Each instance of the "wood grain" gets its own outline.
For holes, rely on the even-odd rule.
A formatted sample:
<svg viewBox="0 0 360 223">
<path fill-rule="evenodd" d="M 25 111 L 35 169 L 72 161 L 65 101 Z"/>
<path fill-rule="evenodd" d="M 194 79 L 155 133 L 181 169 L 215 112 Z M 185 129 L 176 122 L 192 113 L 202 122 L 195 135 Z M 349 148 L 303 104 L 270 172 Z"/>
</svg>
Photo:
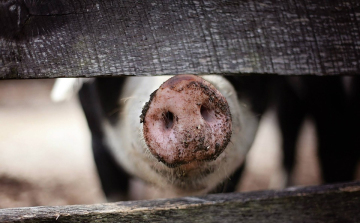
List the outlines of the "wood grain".
<svg viewBox="0 0 360 223">
<path fill-rule="evenodd" d="M 229 0 L 184 0 L 164 1 L 158 0 L 137 1 L 129 0 L 78 0 L 74 1 L 58 0 L 41 1 L 5 0 L 0 3 L 0 79 L 25 78 L 76 77 L 84 76 L 149 75 L 179 74 L 183 73 L 200 74 L 208 73 L 217 74 L 271 74 L 294 75 L 306 74 L 321 75 L 358 74 L 360 70 L 360 1 L 356 0 L 251 0 L 247 1 Z"/>
<path fill-rule="evenodd" d="M 142 201 L 136 201 L 89 205 L 60 206 L 56 207 L 39 207 L 0 209 L 0 222 L 255 222 L 282 222 L 360 222 L 360 217 L 358 209 L 360 202 L 360 182 L 342 184 L 306 187 L 302 188 L 291 188 L 281 191 L 264 191 L 243 193 L 216 194 L 199 197 L 186 197 L 174 199 L 166 199 Z"/>
</svg>

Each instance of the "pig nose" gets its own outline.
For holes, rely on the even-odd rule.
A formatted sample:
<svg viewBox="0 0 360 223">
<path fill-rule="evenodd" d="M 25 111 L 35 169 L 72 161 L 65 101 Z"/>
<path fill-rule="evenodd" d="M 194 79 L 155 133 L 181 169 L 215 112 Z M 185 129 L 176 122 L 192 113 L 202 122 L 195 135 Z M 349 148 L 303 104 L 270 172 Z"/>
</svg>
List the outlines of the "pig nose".
<svg viewBox="0 0 360 223">
<path fill-rule="evenodd" d="M 143 133 L 145 141 L 150 152 L 160 161 L 170 167 L 174 167 L 195 161 L 201 161 L 214 160 L 223 152 L 230 140 L 232 129 L 231 116 L 228 104 L 224 96 L 211 84 L 198 76 L 190 75 L 177 75 L 164 82 L 150 97 L 150 99 L 143 108 L 141 119 L 143 123 Z"/>
</svg>

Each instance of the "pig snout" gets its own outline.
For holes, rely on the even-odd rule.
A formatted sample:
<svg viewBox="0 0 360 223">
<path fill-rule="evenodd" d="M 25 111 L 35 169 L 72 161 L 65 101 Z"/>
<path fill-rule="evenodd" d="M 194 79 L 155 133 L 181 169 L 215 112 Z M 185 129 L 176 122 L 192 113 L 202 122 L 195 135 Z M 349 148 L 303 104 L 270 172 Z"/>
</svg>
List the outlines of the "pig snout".
<svg viewBox="0 0 360 223">
<path fill-rule="evenodd" d="M 156 91 L 151 94 L 149 102 L 145 104 L 140 117 L 140 122 L 143 122 L 143 133 L 146 144 L 152 155 L 169 167 L 175 167 L 195 161 L 204 161 L 215 160 L 224 150 L 227 146 L 230 140 L 232 132 L 232 122 L 230 110 L 227 102 L 224 96 L 211 84 L 198 76 L 190 75 L 177 75 L 164 82 Z"/>
</svg>

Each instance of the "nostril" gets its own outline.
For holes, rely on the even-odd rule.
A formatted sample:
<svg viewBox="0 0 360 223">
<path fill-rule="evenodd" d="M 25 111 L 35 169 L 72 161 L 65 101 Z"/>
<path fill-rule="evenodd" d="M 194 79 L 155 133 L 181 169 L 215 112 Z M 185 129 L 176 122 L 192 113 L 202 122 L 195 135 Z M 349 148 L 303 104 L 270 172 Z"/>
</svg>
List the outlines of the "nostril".
<svg viewBox="0 0 360 223">
<path fill-rule="evenodd" d="M 162 115 L 162 116 L 164 123 L 166 129 L 168 129 L 172 128 L 174 121 L 174 116 L 172 112 L 168 111 L 166 113 L 165 111 Z"/>
<path fill-rule="evenodd" d="M 211 122 L 213 121 L 215 117 L 213 116 L 215 115 L 213 110 L 203 105 L 202 105 L 200 109 L 200 111 L 201 115 L 206 122 Z"/>
</svg>

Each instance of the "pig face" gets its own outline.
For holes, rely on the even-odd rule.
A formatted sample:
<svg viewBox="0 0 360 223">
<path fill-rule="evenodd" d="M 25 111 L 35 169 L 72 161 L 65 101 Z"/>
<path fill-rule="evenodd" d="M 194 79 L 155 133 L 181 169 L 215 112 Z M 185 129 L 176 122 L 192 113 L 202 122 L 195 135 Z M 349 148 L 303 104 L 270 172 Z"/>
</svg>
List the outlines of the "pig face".
<svg viewBox="0 0 360 223">
<path fill-rule="evenodd" d="M 166 76 L 154 77 L 131 77 L 127 78 L 118 103 L 120 104 L 119 120 L 115 126 L 104 120 L 105 140 L 117 162 L 121 166 L 128 172 L 158 187 L 173 191 L 176 196 L 203 194 L 209 192 L 228 177 L 242 164 L 246 154 L 254 138 L 257 125 L 257 120 L 246 107 L 241 104 L 233 87 L 226 79 L 220 76 L 205 76 L 199 77 L 190 75 L 171 77 Z"/>
<path fill-rule="evenodd" d="M 231 136 L 231 114 L 226 100 L 219 91 L 208 82 L 201 78 L 191 75 L 179 75 L 171 78 L 162 84 L 156 91 L 151 94 L 150 99 L 143 108 L 140 122 L 143 122 L 143 134 L 147 146 L 150 151 L 157 159 L 165 164 L 170 168 L 197 161 L 215 160 L 227 146 Z"/>
</svg>

